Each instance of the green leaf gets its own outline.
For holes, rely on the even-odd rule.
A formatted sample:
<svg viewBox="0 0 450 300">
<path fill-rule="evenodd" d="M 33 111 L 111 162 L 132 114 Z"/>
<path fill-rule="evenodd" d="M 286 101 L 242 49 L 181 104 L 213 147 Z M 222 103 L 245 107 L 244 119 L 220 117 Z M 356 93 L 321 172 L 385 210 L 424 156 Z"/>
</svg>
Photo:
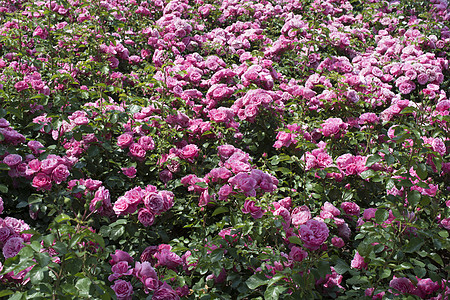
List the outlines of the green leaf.
<svg viewBox="0 0 450 300">
<path fill-rule="evenodd" d="M 217 262 L 221 260 L 223 258 L 224 250 L 219 248 L 219 249 L 214 250 L 210 255 L 210 259 L 212 263 Z"/>
<path fill-rule="evenodd" d="M 303 245 L 303 243 L 300 238 L 299 238 L 296 236 L 292 236 L 290 237 L 289 238 L 289 242 L 297 245 Z"/>
<path fill-rule="evenodd" d="M 280 294 L 282 294 L 288 288 L 280 286 L 276 286 L 272 285 L 273 286 L 268 287 L 265 292 L 264 295 L 264 299 L 275 299 L 273 300 L 279 299 Z"/>
<path fill-rule="evenodd" d="M 208 188 L 208 185 L 204 182 L 197 182 L 194 184 L 202 188 Z"/>
<path fill-rule="evenodd" d="M 79 279 L 75 285 L 75 286 L 78 290 L 80 295 L 84 296 L 88 296 L 90 295 L 89 290 L 91 285 L 91 281 L 90 279 L 85 277 L 86 278 L 83 278 Z"/>
<path fill-rule="evenodd" d="M 378 224 L 381 224 L 388 219 L 389 215 L 388 211 L 384 209 L 377 209 L 377 211 L 375 213 L 375 219 Z"/>
<path fill-rule="evenodd" d="M 384 279 L 389 277 L 391 274 L 391 270 L 388 268 L 383 269 L 381 270 L 379 275 L 380 277 L 380 279 Z"/>
<path fill-rule="evenodd" d="M 9 290 L 3 290 L 1 291 L 0 292 L 0 297 L 3 297 L 13 294 L 13 291 Z"/>
<path fill-rule="evenodd" d="M 18 300 L 25 299 L 24 296 L 26 296 L 22 293 L 18 292 L 16 292 L 13 296 L 9 297 L 9 300 Z"/>
<path fill-rule="evenodd" d="M 423 239 L 417 237 L 413 237 L 409 242 L 404 248 L 403 251 L 407 253 L 413 253 L 419 251 L 423 244 L 425 243 Z"/>
<path fill-rule="evenodd" d="M 321 260 L 323 261 L 319 261 L 318 265 L 318 269 L 319 275 L 323 278 L 325 278 L 327 274 L 331 274 L 332 272 L 330 266 L 329 261 Z"/>
<path fill-rule="evenodd" d="M 409 203 L 412 207 L 416 207 L 418 203 L 419 203 L 421 199 L 421 195 L 419 191 L 415 190 L 408 192 L 408 196 L 407 199 Z"/>
<path fill-rule="evenodd" d="M 2 184 L 0 184 L 0 192 L 5 194 L 8 193 L 8 187 Z"/>
<path fill-rule="evenodd" d="M 424 278 L 426 274 L 426 269 L 422 267 L 417 266 L 415 267 L 414 268 L 414 273 L 420 278 Z"/>
<path fill-rule="evenodd" d="M 336 272 L 341 275 L 345 273 L 350 270 L 350 268 L 347 263 L 343 260 L 339 258 L 338 258 L 335 266 L 334 267 Z"/>
<path fill-rule="evenodd" d="M 421 180 L 426 180 L 428 176 L 427 169 L 426 165 L 422 163 L 415 165 L 414 169 Z"/>
<path fill-rule="evenodd" d="M 59 241 L 57 241 L 52 247 L 58 254 L 63 255 L 68 253 L 67 247 L 66 244 L 63 243 Z"/>
<path fill-rule="evenodd" d="M 112 240 L 116 240 L 122 236 L 125 232 L 125 228 L 122 226 L 117 226 L 112 229 L 111 229 L 110 233 L 110 237 Z"/>
<path fill-rule="evenodd" d="M 369 167 L 378 162 L 381 160 L 381 156 L 377 154 L 375 154 L 370 156 L 369 156 L 366 161 L 366 166 Z"/>
<path fill-rule="evenodd" d="M 449 236 L 449 235 L 448 231 L 444 230 L 442 231 L 441 231 L 437 234 L 440 234 L 438 235 L 444 238 L 448 238 Z"/>
<path fill-rule="evenodd" d="M 373 170 L 369 169 L 361 173 L 360 174 L 360 175 L 362 179 L 366 179 L 372 177 L 374 177 L 376 174 L 377 173 Z"/>
<path fill-rule="evenodd" d="M 253 290 L 262 285 L 266 285 L 268 283 L 269 279 L 263 274 L 258 273 L 258 274 L 253 275 L 246 281 L 246 285 L 247 285 L 249 289 Z"/>
<path fill-rule="evenodd" d="M 55 222 L 60 223 L 64 221 L 70 220 L 71 218 L 67 215 L 65 214 L 61 214 L 59 215 L 55 218 Z"/>
<path fill-rule="evenodd" d="M 215 209 L 212 215 L 213 216 L 215 216 L 220 214 L 225 213 L 229 211 L 228 208 L 224 207 L 219 207 Z"/>
</svg>

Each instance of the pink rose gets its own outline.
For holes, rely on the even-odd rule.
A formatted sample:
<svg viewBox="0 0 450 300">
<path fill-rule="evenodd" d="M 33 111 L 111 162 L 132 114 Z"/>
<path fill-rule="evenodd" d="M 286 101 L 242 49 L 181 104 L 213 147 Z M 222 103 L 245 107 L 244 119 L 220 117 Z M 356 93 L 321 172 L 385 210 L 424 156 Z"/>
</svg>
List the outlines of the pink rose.
<svg viewBox="0 0 450 300">
<path fill-rule="evenodd" d="M 364 210 L 363 217 L 366 220 L 370 220 L 374 218 L 375 218 L 375 213 L 377 209 L 375 208 L 368 208 Z"/>
<path fill-rule="evenodd" d="M 149 210 L 145 208 L 141 208 L 138 213 L 138 220 L 146 227 L 153 225 L 154 221 L 155 218 L 153 213 Z"/>
<path fill-rule="evenodd" d="M 44 145 L 37 141 L 29 141 L 27 144 L 27 145 L 33 153 L 35 155 L 37 155 L 44 152 L 46 151 L 41 148 L 44 148 Z"/>
<path fill-rule="evenodd" d="M 337 118 L 330 118 L 325 121 L 325 123 L 321 124 L 322 128 L 322 134 L 325 136 L 333 136 L 337 137 L 341 132 L 347 129 L 348 125 L 341 120 L 343 119 Z"/>
<path fill-rule="evenodd" d="M 174 203 L 174 193 L 169 191 L 163 190 L 164 191 L 159 191 L 158 194 L 162 197 L 163 201 L 163 211 L 166 211 L 173 207 Z"/>
<path fill-rule="evenodd" d="M 10 167 L 13 167 L 17 165 L 21 162 L 22 162 L 22 157 L 20 155 L 16 154 L 10 154 L 5 157 L 4 156 L 3 163 L 4 163 Z"/>
<path fill-rule="evenodd" d="M 59 163 L 58 158 L 54 156 L 50 157 L 50 156 L 45 159 L 41 161 L 41 171 L 46 174 L 50 175 L 51 174 L 53 170 Z"/>
<path fill-rule="evenodd" d="M 126 252 L 121 250 L 116 250 L 115 254 L 111 254 L 111 258 L 113 258 L 108 262 L 112 265 L 114 265 L 117 263 L 121 261 L 126 261 L 130 264 L 134 263 L 133 262 L 133 258 Z"/>
<path fill-rule="evenodd" d="M 324 206 L 321 207 L 322 211 L 328 212 L 334 217 L 340 215 L 340 211 L 333 205 L 327 201 L 327 202 L 324 203 Z"/>
<path fill-rule="evenodd" d="M 129 199 L 123 196 L 120 196 L 114 204 L 113 209 L 115 213 L 117 216 L 129 214 L 134 212 L 135 210 L 136 212 L 137 207 L 132 205 L 131 204 Z"/>
<path fill-rule="evenodd" d="M 311 219 L 311 215 L 310 211 L 308 207 L 304 205 L 305 206 L 297 207 L 292 211 L 291 218 L 292 218 L 291 221 L 293 225 L 297 227 L 300 225 L 304 224 L 309 220 Z"/>
<path fill-rule="evenodd" d="M 0 226 L 0 247 L 15 233 L 7 226 L 2 226 L 4 225 Z"/>
<path fill-rule="evenodd" d="M 3 255 L 5 259 L 16 256 L 23 247 L 25 247 L 24 242 L 24 240 L 20 237 L 10 237 L 6 242 L 4 246 L 3 247 Z"/>
<path fill-rule="evenodd" d="M 129 148 L 130 152 L 131 155 L 136 158 L 142 160 L 146 155 L 146 151 L 140 144 L 136 143 L 132 143 Z"/>
<path fill-rule="evenodd" d="M 308 255 L 308 253 L 300 247 L 294 246 L 293 246 L 289 254 L 289 259 L 295 261 L 300 262 L 304 260 Z"/>
<path fill-rule="evenodd" d="M 398 278 L 395 277 L 390 281 L 389 286 L 397 291 L 398 291 L 403 294 L 408 294 L 412 293 L 415 289 L 414 285 L 413 284 L 409 279 L 404 277 Z"/>
<path fill-rule="evenodd" d="M 229 158 L 232 154 L 236 152 L 237 149 L 234 146 L 230 145 L 226 144 L 228 145 L 224 145 L 217 147 L 218 153 L 221 158 L 221 159 L 225 160 Z"/>
<path fill-rule="evenodd" d="M 198 156 L 199 152 L 199 150 L 197 146 L 193 144 L 189 144 L 189 145 L 184 146 L 181 151 L 181 158 L 182 158 L 192 163 L 194 162 L 194 158 Z"/>
<path fill-rule="evenodd" d="M 157 265 L 155 266 L 165 266 L 170 269 L 176 269 L 176 267 L 182 264 L 182 260 L 178 255 L 171 251 L 166 249 L 162 249 L 164 250 L 157 252 L 154 256 L 158 261 Z"/>
<path fill-rule="evenodd" d="M 248 200 L 246 200 L 242 209 L 242 212 L 246 214 L 249 213 L 251 214 L 254 219 L 258 219 L 262 217 L 264 213 L 261 208 L 262 207 L 257 207 L 254 201 Z"/>
<path fill-rule="evenodd" d="M 34 187 L 39 191 L 42 190 L 50 190 L 52 186 L 52 182 L 50 176 L 41 172 L 40 172 L 33 178 L 32 185 Z"/>
<path fill-rule="evenodd" d="M 122 168 L 122 170 L 123 174 L 129 178 L 133 178 L 136 177 L 136 173 L 137 171 L 135 167 L 131 167 L 127 168 Z"/>
<path fill-rule="evenodd" d="M 155 291 L 155 292 L 152 297 L 152 300 L 179 300 L 180 298 L 176 292 L 165 282 Z"/>
<path fill-rule="evenodd" d="M 117 144 L 119 147 L 123 148 L 127 147 L 131 145 L 133 141 L 133 135 L 129 133 L 124 133 L 118 137 Z"/>
<path fill-rule="evenodd" d="M 355 255 L 351 262 L 351 268 L 359 269 L 359 270 L 368 268 L 367 267 L 367 263 L 365 263 L 364 258 L 356 251 Z"/>
<path fill-rule="evenodd" d="M 67 166 L 63 164 L 59 164 L 52 172 L 52 178 L 55 182 L 55 183 L 59 184 L 67 179 L 67 178 L 70 174 L 70 173 Z"/>
<path fill-rule="evenodd" d="M 114 284 L 114 285 L 110 287 L 113 289 L 116 294 L 118 300 L 132 300 L 133 288 L 131 284 L 131 283 L 124 280 L 116 280 Z"/>
<path fill-rule="evenodd" d="M 18 93 L 19 92 L 29 88 L 29 86 L 27 82 L 23 81 L 20 81 L 18 82 L 13 86 L 17 89 Z"/>
<path fill-rule="evenodd" d="M 150 151 L 154 149 L 155 148 L 155 144 L 154 141 L 151 136 L 142 136 L 139 140 L 138 142 L 142 147 L 145 151 Z"/>
<path fill-rule="evenodd" d="M 224 201 L 226 201 L 228 197 L 233 191 L 233 190 L 231 186 L 227 184 L 228 185 L 223 185 L 220 189 L 218 193 L 219 197 L 219 200 Z"/>
<path fill-rule="evenodd" d="M 351 215 L 358 216 L 360 213 L 360 208 L 356 203 L 352 202 L 343 202 L 341 205 L 341 209 L 343 209 L 343 210 L 346 214 Z"/>
<path fill-rule="evenodd" d="M 305 247 L 312 250 L 316 250 L 325 242 L 329 235 L 329 230 L 326 224 L 323 222 L 312 219 L 307 221 L 304 225 L 301 225 L 299 231 L 301 240 L 303 241 Z"/>
<path fill-rule="evenodd" d="M 150 192 L 145 195 L 144 199 L 144 203 L 145 207 L 155 214 L 158 214 L 164 211 L 164 201 L 163 197 L 159 194 L 155 192 Z"/>
<path fill-rule="evenodd" d="M 437 282 L 432 281 L 430 278 L 428 278 L 422 279 L 418 278 L 417 288 L 422 294 L 427 295 L 431 294 L 439 290 L 440 288 L 440 284 Z M 421 297 L 424 298 L 426 297 Z"/>
<path fill-rule="evenodd" d="M 333 245 L 334 246 L 338 248 L 342 248 L 345 244 L 345 243 L 341 238 L 337 237 L 333 237 L 331 241 Z"/>
<path fill-rule="evenodd" d="M 108 277 L 108 280 L 111 281 L 115 280 L 122 276 L 130 275 L 133 273 L 133 269 L 130 269 L 130 267 L 127 261 L 119 261 L 119 262 L 112 266 L 111 271 L 114 273 Z"/>
</svg>

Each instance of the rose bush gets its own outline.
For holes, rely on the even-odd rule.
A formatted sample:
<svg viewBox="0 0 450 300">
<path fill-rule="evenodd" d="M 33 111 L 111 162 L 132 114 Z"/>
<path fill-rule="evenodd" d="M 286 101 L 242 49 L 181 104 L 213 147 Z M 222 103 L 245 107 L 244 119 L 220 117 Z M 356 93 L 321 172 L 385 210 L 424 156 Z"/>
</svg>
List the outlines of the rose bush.
<svg viewBox="0 0 450 300">
<path fill-rule="evenodd" d="M 358 299 L 447 299 L 449 295 L 450 165 L 449 89 L 450 13 L 447 1 L 369 1 L 347 0 L 217 1 L 158 0 L 140 1 L 13 0 L 0 2 L 0 198 L 0 298 L 21 299 L 330 299 Z"/>
</svg>

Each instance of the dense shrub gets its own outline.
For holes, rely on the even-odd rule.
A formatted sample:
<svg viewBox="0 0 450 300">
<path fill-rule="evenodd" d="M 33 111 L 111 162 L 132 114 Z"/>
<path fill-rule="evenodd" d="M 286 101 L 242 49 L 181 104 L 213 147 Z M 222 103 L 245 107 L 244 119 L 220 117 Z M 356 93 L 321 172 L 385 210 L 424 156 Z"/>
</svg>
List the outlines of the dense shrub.
<svg viewBox="0 0 450 300">
<path fill-rule="evenodd" d="M 0 298 L 11 299 L 310 299 L 321 298 L 358 299 L 449 299 L 450 161 L 449 92 L 450 11 L 446 0 L 422 1 L 324 1 L 294 0 L 264 1 L 110 0 L 100 1 L 66 0 L 32 1 L 0 1 L 0 250 Z"/>
</svg>

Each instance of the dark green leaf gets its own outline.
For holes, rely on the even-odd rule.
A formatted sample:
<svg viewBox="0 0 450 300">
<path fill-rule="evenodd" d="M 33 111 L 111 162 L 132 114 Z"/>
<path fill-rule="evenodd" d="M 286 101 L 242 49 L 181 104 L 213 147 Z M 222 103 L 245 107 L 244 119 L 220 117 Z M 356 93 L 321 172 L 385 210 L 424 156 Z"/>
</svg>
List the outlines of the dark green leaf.
<svg viewBox="0 0 450 300">
<path fill-rule="evenodd" d="M 219 207 L 215 209 L 212 215 L 213 216 L 215 216 L 229 211 L 228 208 L 224 207 Z"/>
<path fill-rule="evenodd" d="M 389 212 L 387 210 L 383 209 L 377 209 L 377 211 L 375 213 L 375 219 L 378 224 L 381 224 L 388 219 L 389 215 Z"/>
<path fill-rule="evenodd" d="M 269 279 L 263 274 L 258 273 L 258 274 L 253 275 L 246 281 L 246 285 L 247 285 L 249 289 L 253 290 L 262 285 L 266 285 L 268 283 Z"/>
<path fill-rule="evenodd" d="M 403 251 L 407 253 L 413 253 L 419 251 L 423 244 L 424 244 L 424 240 L 420 238 L 414 236 L 404 248 Z"/>
</svg>

